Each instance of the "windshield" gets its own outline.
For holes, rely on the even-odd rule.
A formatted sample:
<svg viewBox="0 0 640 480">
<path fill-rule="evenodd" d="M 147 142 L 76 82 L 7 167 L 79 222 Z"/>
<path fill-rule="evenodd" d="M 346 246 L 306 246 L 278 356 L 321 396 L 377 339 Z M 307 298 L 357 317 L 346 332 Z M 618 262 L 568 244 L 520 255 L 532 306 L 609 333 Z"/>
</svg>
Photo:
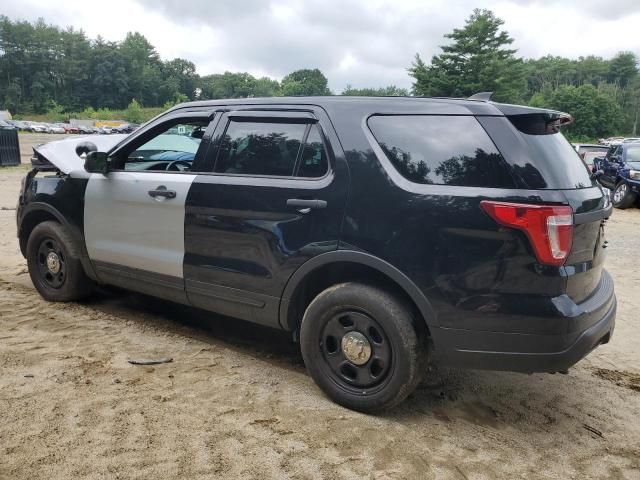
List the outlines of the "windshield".
<svg viewBox="0 0 640 480">
<path fill-rule="evenodd" d="M 638 147 L 631 147 L 627 149 L 626 157 L 628 162 L 640 162 L 640 146 L 636 146 Z"/>
</svg>

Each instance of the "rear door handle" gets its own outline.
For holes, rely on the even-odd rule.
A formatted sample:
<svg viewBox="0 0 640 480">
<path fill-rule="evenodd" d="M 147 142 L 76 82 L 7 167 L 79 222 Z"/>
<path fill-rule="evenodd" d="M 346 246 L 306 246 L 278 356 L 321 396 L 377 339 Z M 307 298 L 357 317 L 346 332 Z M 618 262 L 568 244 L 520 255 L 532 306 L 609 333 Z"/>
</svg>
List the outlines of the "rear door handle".
<svg viewBox="0 0 640 480">
<path fill-rule="evenodd" d="M 168 190 L 166 186 L 162 185 L 159 186 L 155 188 L 157 189 L 149 190 L 148 192 L 149 196 L 153 197 L 154 198 L 159 197 L 163 197 L 168 199 L 172 199 L 176 197 L 176 191 L 172 190 Z"/>
<path fill-rule="evenodd" d="M 285 202 L 287 206 L 305 209 L 321 209 L 327 207 L 327 202 L 323 200 L 315 199 L 289 199 Z"/>
</svg>

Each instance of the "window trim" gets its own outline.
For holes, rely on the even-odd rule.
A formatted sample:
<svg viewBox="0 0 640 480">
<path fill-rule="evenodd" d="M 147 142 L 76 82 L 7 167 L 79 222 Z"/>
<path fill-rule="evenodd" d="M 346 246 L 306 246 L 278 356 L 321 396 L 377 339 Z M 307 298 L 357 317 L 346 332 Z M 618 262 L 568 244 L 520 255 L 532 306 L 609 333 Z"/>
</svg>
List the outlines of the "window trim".
<svg viewBox="0 0 640 480">
<path fill-rule="evenodd" d="M 393 183 L 398 187 L 405 191 L 421 195 L 453 195 L 462 197 L 479 198 L 490 198 L 487 194 L 487 190 L 491 191 L 491 196 L 498 194 L 517 196 L 521 196 L 525 193 L 530 192 L 532 196 L 537 190 L 519 188 L 516 186 L 512 188 L 476 187 L 436 184 L 422 184 L 413 182 L 407 179 L 395 168 L 382 149 L 368 126 L 368 118 L 375 116 L 398 116 L 402 115 L 425 116 L 468 116 L 481 117 L 494 115 L 475 115 L 466 113 L 462 114 L 439 114 L 401 113 L 375 112 L 365 114 L 361 121 L 361 129 L 369 145 L 383 168 Z"/>
<path fill-rule="evenodd" d="M 242 178 L 289 180 L 312 182 L 323 181 L 333 173 L 332 158 L 325 133 L 320 122 L 314 113 L 308 111 L 274 110 L 235 110 L 226 112 L 218 118 L 216 131 L 220 131 L 211 142 L 208 150 L 212 150 L 215 157 L 210 171 L 197 173 L 197 174 Z M 232 121 L 241 122 L 262 123 L 307 124 L 299 150 L 295 160 L 293 172 L 291 176 L 266 175 L 237 173 L 216 172 L 215 169 L 221 152 L 220 143 Z M 303 177 L 295 176 L 310 129 L 313 124 L 318 126 L 327 159 L 327 169 L 324 175 L 320 177 Z"/>
</svg>

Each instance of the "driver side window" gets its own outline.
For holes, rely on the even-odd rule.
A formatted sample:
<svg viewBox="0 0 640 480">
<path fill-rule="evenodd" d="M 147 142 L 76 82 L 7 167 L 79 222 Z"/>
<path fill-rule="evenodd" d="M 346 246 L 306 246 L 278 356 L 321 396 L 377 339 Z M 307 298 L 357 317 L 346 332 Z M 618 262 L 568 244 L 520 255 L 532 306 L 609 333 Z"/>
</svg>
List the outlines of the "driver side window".
<svg viewBox="0 0 640 480">
<path fill-rule="evenodd" d="M 190 171 L 194 161 L 209 120 L 194 120 L 172 124 L 127 154 L 124 163 L 124 170 L 131 171 L 164 171 L 173 172 Z"/>
</svg>

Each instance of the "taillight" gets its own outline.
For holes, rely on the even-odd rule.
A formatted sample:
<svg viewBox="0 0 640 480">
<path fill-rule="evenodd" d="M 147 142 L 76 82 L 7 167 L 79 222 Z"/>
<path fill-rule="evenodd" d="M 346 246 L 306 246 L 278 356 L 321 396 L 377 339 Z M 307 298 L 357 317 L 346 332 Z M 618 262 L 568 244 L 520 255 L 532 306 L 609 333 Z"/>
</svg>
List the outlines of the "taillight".
<svg viewBox="0 0 640 480">
<path fill-rule="evenodd" d="M 497 222 L 503 226 L 518 229 L 524 231 L 531 243 L 537 258 L 540 263 L 559 266 L 564 263 L 571 249 L 573 233 L 573 210 L 568 206 L 533 205 L 483 200 L 480 204 L 481 208 Z"/>
</svg>

